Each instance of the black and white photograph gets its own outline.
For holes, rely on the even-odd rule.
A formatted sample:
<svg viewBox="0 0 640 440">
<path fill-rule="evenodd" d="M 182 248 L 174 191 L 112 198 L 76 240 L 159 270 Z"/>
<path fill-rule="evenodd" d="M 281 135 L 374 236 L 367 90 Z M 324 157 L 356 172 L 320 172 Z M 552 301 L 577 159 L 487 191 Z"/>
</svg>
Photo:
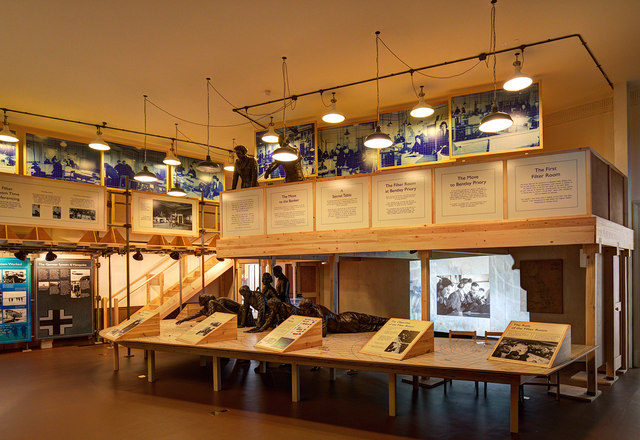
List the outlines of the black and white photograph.
<svg viewBox="0 0 640 440">
<path fill-rule="evenodd" d="M 32 176 L 49 178 L 74 182 L 80 182 L 101 185 L 101 173 L 100 169 L 101 157 L 100 151 L 88 148 L 86 144 L 49 137 L 44 137 L 26 133 L 26 173 Z"/>
<path fill-rule="evenodd" d="M 40 218 L 41 208 L 39 204 L 32 204 L 32 217 L 35 217 Z"/>
<path fill-rule="evenodd" d="M 199 198 L 203 193 L 206 200 L 220 201 L 220 194 L 224 189 L 224 175 L 222 169 L 222 165 L 220 165 L 220 171 L 216 173 L 207 173 L 196 170 L 196 165 L 202 160 L 181 156 L 179 157 L 181 164 L 177 166 L 172 166 L 172 173 L 173 185 L 178 184 L 186 192 L 188 197 Z"/>
<path fill-rule="evenodd" d="M 547 365 L 550 362 L 556 349 L 558 344 L 554 342 L 519 339 L 503 337 L 490 357 L 501 358 L 525 362 L 535 363 Z"/>
<path fill-rule="evenodd" d="M 49 281 L 38 281 L 37 285 L 37 289 L 40 290 L 44 291 L 49 290 L 49 285 L 50 285 Z"/>
<path fill-rule="evenodd" d="M 384 350 L 385 352 L 392 353 L 402 354 L 405 350 L 409 345 L 408 343 L 404 343 L 399 341 L 400 340 L 395 340 L 389 344 Z"/>
<path fill-rule="evenodd" d="M 2 310 L 2 320 L 4 324 L 11 323 L 18 323 L 27 322 L 27 308 L 21 308 L 15 309 L 6 309 Z"/>
<path fill-rule="evenodd" d="M 153 202 L 153 228 L 169 229 L 190 231 L 192 228 L 192 204 L 188 203 L 176 202 L 171 201 L 154 199 Z"/>
<path fill-rule="evenodd" d="M 196 335 L 205 336 L 212 332 L 213 330 L 221 325 L 221 322 L 212 322 L 202 329 L 196 333 Z"/>
<path fill-rule="evenodd" d="M 508 113 L 513 121 L 513 125 L 508 129 L 495 133 L 483 133 L 478 128 L 482 119 L 491 112 L 493 100 L 493 91 L 464 95 L 451 98 L 452 143 L 452 157 L 531 148 L 541 148 L 540 119 L 539 84 L 535 83 L 526 89 L 516 92 L 512 92 L 501 89 L 497 90 L 497 104 L 500 111 Z"/>
<path fill-rule="evenodd" d="M 134 174 L 142 170 L 145 163 L 145 150 L 120 144 L 109 142 L 111 149 L 104 152 L 104 158 L 105 186 L 112 188 L 117 188 L 124 189 L 126 186 L 126 177 L 129 177 L 129 189 L 134 190 L 145 191 L 157 193 L 166 193 L 167 189 L 167 166 L 162 162 L 166 153 L 148 149 L 146 151 L 146 163 L 149 171 L 154 174 L 159 181 L 153 182 L 139 182 L 134 179 Z"/>
<path fill-rule="evenodd" d="M 5 269 L 3 272 L 3 283 L 8 284 L 13 283 L 15 284 L 26 283 L 26 270 L 22 269 Z"/>
<path fill-rule="evenodd" d="M 94 221 L 96 218 L 96 210 L 92 209 L 73 208 L 69 208 L 69 218 L 77 220 L 89 220 Z"/>
<path fill-rule="evenodd" d="M 61 281 L 49 281 L 48 283 L 48 287 L 49 295 L 57 295 L 61 294 Z"/>
<path fill-rule="evenodd" d="M 130 323 L 126 326 L 121 329 L 115 329 L 111 331 L 111 335 L 118 337 L 126 333 L 136 327 L 144 321 L 144 318 L 138 318 Z"/>
<path fill-rule="evenodd" d="M 16 152 L 16 143 L 9 143 L 0 141 L 0 172 L 7 173 L 14 173 L 17 171 Z"/>
<path fill-rule="evenodd" d="M 378 167 L 378 151 L 364 146 L 364 139 L 374 131 L 374 122 L 370 122 L 337 127 L 326 127 L 318 130 L 318 177 L 335 177 L 368 173 L 375 172 Z"/>
<path fill-rule="evenodd" d="M 289 143 L 298 149 L 303 159 L 302 165 L 304 176 L 313 176 L 317 175 L 316 162 L 315 125 L 314 123 L 288 127 L 286 131 L 289 138 Z M 272 156 L 273 151 L 278 147 L 278 143 L 269 144 L 262 141 L 262 137 L 267 131 L 261 131 L 256 133 L 256 158 L 258 166 L 258 180 L 265 180 L 264 175 L 266 170 L 273 161 Z M 271 173 L 268 180 L 284 178 L 284 170 L 279 166 L 276 170 Z M 283 133 L 282 127 L 274 129 L 278 135 Z"/>
<path fill-rule="evenodd" d="M 421 333 L 418 331 L 406 330 L 402 330 L 398 335 L 398 336 L 397 340 L 402 343 L 406 343 L 409 344 Z"/>
<path fill-rule="evenodd" d="M 0 294 L 0 302 L 4 307 L 11 306 L 19 306 L 27 304 L 27 291 L 6 291 Z"/>
<path fill-rule="evenodd" d="M 87 268 L 88 269 L 71 269 L 70 280 L 70 298 L 81 298 L 90 296 L 91 290 L 91 270 Z"/>
<path fill-rule="evenodd" d="M 61 219 L 61 213 L 62 211 L 60 206 L 53 206 L 52 209 L 52 218 L 57 219 Z"/>
<path fill-rule="evenodd" d="M 410 110 L 403 110 L 380 115 L 382 131 L 388 134 L 394 142 L 392 146 L 380 151 L 380 167 L 385 168 L 416 165 L 445 160 L 449 160 L 449 103 L 434 105 L 434 114 L 425 118 L 415 118 L 410 115 Z"/>
<path fill-rule="evenodd" d="M 481 318 L 490 318 L 490 301 L 489 274 L 473 274 L 469 275 L 438 275 L 437 292 L 437 314 L 448 316 L 459 316 Z"/>
</svg>

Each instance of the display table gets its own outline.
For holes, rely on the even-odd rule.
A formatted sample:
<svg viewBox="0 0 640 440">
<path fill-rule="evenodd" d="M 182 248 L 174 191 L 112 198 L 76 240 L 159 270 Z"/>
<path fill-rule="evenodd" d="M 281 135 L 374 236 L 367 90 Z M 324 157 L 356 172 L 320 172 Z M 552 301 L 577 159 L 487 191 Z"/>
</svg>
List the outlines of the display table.
<svg viewBox="0 0 640 440">
<path fill-rule="evenodd" d="M 213 391 L 221 390 L 220 358 L 232 358 L 291 364 L 292 378 L 292 402 L 300 401 L 299 365 L 329 367 L 333 378 L 335 368 L 387 373 L 389 377 L 389 416 L 396 416 L 396 374 L 509 384 L 510 388 L 510 426 L 511 432 L 518 432 L 519 386 L 534 376 L 548 376 L 555 373 L 567 365 L 595 350 L 597 346 L 572 345 L 571 360 L 563 364 L 550 368 L 491 361 L 487 359 L 492 346 L 467 340 L 452 340 L 435 337 L 435 351 L 402 361 L 361 354 L 359 351 L 374 333 L 332 334 L 322 340 L 324 345 L 283 354 L 264 351 L 254 348 L 255 344 L 268 333 L 247 333 L 239 329 L 237 340 L 225 341 L 195 346 L 175 340 L 190 327 L 187 323 L 177 327 L 174 320 L 162 320 L 160 335 L 122 340 L 114 344 L 114 370 L 119 369 L 119 354 L 118 345 L 147 351 L 148 381 L 155 381 L 155 351 L 166 351 L 213 357 Z M 107 334 L 108 328 L 99 333 L 107 340 L 112 340 Z"/>
</svg>

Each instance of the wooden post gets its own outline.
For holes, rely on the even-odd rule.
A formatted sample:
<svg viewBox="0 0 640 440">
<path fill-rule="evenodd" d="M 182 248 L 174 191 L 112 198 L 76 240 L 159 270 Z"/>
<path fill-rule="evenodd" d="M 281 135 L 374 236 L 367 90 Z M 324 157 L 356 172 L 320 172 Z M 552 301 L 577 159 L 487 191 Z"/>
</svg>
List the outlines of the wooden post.
<svg viewBox="0 0 640 440">
<path fill-rule="evenodd" d="M 597 257 L 599 250 L 599 245 L 583 245 L 583 251 L 587 260 L 586 272 L 585 295 L 585 344 L 590 345 L 596 345 L 597 294 L 599 280 L 597 276 Z M 587 370 L 587 394 L 593 396 L 597 396 L 597 376 L 596 353 L 595 351 L 588 354 L 586 358 Z"/>
<path fill-rule="evenodd" d="M 629 279 L 630 255 L 629 250 L 621 250 L 619 265 L 620 297 L 621 304 L 620 321 L 620 331 L 621 363 L 621 369 L 625 371 L 630 368 L 629 357 L 629 337 L 628 339 L 629 329 L 628 319 L 629 313 Z"/>
<path fill-rule="evenodd" d="M 389 416 L 394 417 L 396 416 L 396 409 L 397 404 L 396 395 L 396 374 L 392 373 L 388 375 L 389 379 Z"/>
<path fill-rule="evenodd" d="M 331 307 L 334 313 L 339 313 L 339 256 L 333 254 L 328 256 L 329 276 L 329 289 L 331 293 L 330 301 Z"/>
<path fill-rule="evenodd" d="M 329 380 L 332 382 L 336 381 L 336 373 L 335 368 L 330 368 L 329 371 Z"/>
<path fill-rule="evenodd" d="M 119 305 L 119 298 L 118 300 L 117 298 L 113 300 L 113 324 L 114 326 L 119 324 L 120 320 Z"/>
<path fill-rule="evenodd" d="M 292 402 L 300 402 L 300 389 L 299 370 L 299 366 L 295 363 L 291 363 L 292 383 Z"/>
<path fill-rule="evenodd" d="M 212 365 L 213 371 L 213 389 L 216 393 L 217 392 L 221 390 L 221 374 L 220 359 L 218 356 L 214 356 L 213 359 Z"/>
<path fill-rule="evenodd" d="M 103 319 L 103 328 L 107 328 L 109 326 L 108 323 L 108 299 L 106 298 L 102 298 L 101 303 L 102 301 Z"/>
<path fill-rule="evenodd" d="M 114 367 L 114 371 L 118 371 L 119 369 L 119 346 L 117 343 L 113 343 L 113 353 Z"/>
<path fill-rule="evenodd" d="M 518 433 L 519 427 L 519 419 L 518 421 L 519 413 L 519 395 L 520 387 L 519 383 L 511 383 L 510 386 L 510 433 Z"/>
<path fill-rule="evenodd" d="M 422 250 L 418 252 L 421 264 L 421 284 L 422 320 L 426 321 L 430 320 L 430 266 L 431 250 Z"/>
<path fill-rule="evenodd" d="M 146 350 L 147 354 L 147 380 L 150 384 L 151 383 L 155 381 L 155 350 Z"/>
</svg>

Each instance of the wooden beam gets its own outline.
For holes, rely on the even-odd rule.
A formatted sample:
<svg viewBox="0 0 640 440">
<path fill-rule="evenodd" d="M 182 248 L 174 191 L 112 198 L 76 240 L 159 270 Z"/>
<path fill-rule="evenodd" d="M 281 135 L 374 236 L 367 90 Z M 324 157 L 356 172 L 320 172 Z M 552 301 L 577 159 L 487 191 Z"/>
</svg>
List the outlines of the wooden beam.
<svg viewBox="0 0 640 440">
<path fill-rule="evenodd" d="M 597 275 L 597 262 L 599 245 L 590 245 L 582 247 L 587 260 L 585 286 L 585 344 L 592 345 L 596 345 L 597 304 L 597 292 L 600 280 Z M 587 394 L 594 396 L 597 395 L 597 375 L 596 352 L 592 352 L 587 355 Z"/>
<path fill-rule="evenodd" d="M 422 306 L 421 319 L 425 321 L 430 321 L 430 265 L 431 251 L 427 250 L 421 250 L 419 254 L 421 265 L 421 300 Z"/>
</svg>

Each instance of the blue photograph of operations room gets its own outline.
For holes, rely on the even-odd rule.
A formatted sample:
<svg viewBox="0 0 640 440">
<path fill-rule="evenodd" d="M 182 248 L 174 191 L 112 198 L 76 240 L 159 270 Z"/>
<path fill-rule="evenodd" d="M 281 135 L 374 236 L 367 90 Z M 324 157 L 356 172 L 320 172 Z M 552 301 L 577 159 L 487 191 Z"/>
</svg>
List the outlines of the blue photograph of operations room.
<svg viewBox="0 0 640 440">
<path fill-rule="evenodd" d="M 104 152 L 105 184 L 107 187 L 125 189 L 126 185 L 126 178 L 129 177 L 129 189 L 159 193 L 166 193 L 167 170 L 167 166 L 162 162 L 166 153 L 146 149 L 146 164 L 149 170 L 159 179 L 155 182 L 139 182 L 134 179 L 134 174 L 142 170 L 145 163 L 145 150 L 110 142 L 111 149 Z"/>
</svg>

